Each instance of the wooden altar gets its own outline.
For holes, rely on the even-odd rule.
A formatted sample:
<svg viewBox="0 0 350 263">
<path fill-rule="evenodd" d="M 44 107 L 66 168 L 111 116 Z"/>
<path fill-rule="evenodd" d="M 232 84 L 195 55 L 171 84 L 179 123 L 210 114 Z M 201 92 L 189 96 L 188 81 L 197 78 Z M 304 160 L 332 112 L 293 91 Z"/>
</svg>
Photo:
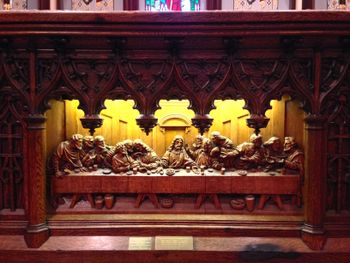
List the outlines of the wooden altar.
<svg viewBox="0 0 350 263">
<path fill-rule="evenodd" d="M 166 13 L 162 14 L 137 12 L 103 13 L 42 12 L 0 12 L 0 146 L 1 167 L 0 180 L 0 233 L 23 234 L 29 247 L 40 247 L 52 235 L 73 235 L 77 233 L 103 233 L 113 224 L 125 235 L 138 232 L 132 225 L 139 220 L 127 219 L 120 226 L 118 219 L 106 219 L 107 225 L 79 218 L 77 227 L 68 217 L 57 221 L 47 211 L 48 191 L 46 164 L 49 155 L 46 151 L 46 118 L 50 100 L 78 99 L 85 115 L 81 120 L 84 127 L 92 132 L 103 124 L 99 115 L 106 99 L 133 99 L 140 114 L 136 121 L 140 128 L 148 135 L 158 122 L 154 115 L 160 99 L 188 99 L 195 116 L 191 122 L 201 133 L 210 127 L 212 120 L 209 115 L 216 99 L 243 99 L 250 114 L 246 124 L 257 131 L 264 129 L 270 120 L 264 114 L 270 107 L 270 101 L 286 94 L 299 101 L 305 114 L 305 182 L 303 187 L 305 211 L 300 220 L 286 216 L 282 220 L 272 217 L 262 220 L 256 218 L 229 220 L 214 219 L 209 222 L 196 217 L 176 221 L 156 216 L 148 222 L 143 233 L 158 233 L 161 224 L 161 233 L 218 236 L 233 235 L 231 231 L 224 231 L 223 227 L 238 229 L 234 234 L 255 236 L 300 236 L 309 247 L 316 250 L 322 249 L 327 237 L 350 237 L 349 214 L 349 151 L 350 147 L 349 108 L 350 90 L 349 86 L 350 16 L 348 12 L 265 12 L 261 13 L 237 12 Z M 162 177 L 155 180 L 153 176 L 101 177 L 91 175 L 80 179 L 74 176 L 53 180 L 56 192 L 87 192 L 102 191 L 97 185 L 106 185 L 106 192 L 189 192 L 216 193 L 297 194 L 298 179 L 293 176 L 268 177 L 262 182 L 252 176 Z M 179 221 L 187 228 L 174 229 Z M 137 188 L 141 179 L 145 189 Z"/>
</svg>

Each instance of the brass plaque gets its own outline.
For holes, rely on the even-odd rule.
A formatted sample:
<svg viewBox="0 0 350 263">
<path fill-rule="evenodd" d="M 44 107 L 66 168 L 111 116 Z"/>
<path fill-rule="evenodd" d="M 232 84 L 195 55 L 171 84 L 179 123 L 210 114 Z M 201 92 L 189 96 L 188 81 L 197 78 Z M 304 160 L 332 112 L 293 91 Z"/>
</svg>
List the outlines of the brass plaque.
<svg viewBox="0 0 350 263">
<path fill-rule="evenodd" d="M 128 250 L 151 250 L 152 248 L 152 237 L 129 237 L 129 243 Z"/>
<path fill-rule="evenodd" d="M 155 250 L 193 250 L 193 237 L 191 236 L 156 236 L 155 239 Z"/>
</svg>

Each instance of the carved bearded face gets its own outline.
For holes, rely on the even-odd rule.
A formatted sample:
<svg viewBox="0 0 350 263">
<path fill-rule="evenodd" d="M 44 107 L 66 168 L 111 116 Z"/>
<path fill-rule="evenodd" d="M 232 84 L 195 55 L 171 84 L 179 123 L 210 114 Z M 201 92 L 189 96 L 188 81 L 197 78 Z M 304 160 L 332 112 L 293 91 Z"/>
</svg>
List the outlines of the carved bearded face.
<svg viewBox="0 0 350 263">
<path fill-rule="evenodd" d="M 75 134 L 72 136 L 71 143 L 73 147 L 74 148 L 78 150 L 81 150 L 83 145 L 83 136 L 79 134 Z"/>
<path fill-rule="evenodd" d="M 294 149 L 294 147 L 296 144 L 296 143 L 293 137 L 285 137 L 284 146 L 284 151 L 287 152 L 288 152 Z"/>
<path fill-rule="evenodd" d="M 194 141 L 193 145 L 195 148 L 199 148 L 202 147 L 203 143 L 203 137 L 201 136 L 197 136 Z"/>
<path fill-rule="evenodd" d="M 94 140 L 93 136 L 85 136 L 83 140 L 83 144 L 84 148 L 93 148 L 94 144 Z"/>
<path fill-rule="evenodd" d="M 174 149 L 177 150 L 181 150 L 183 147 L 183 140 L 181 138 L 177 138 L 176 140 L 175 138 L 174 145 Z"/>
<path fill-rule="evenodd" d="M 220 133 L 218 132 L 212 132 L 211 137 L 211 141 L 216 145 L 220 144 L 221 138 Z"/>
<path fill-rule="evenodd" d="M 275 152 L 280 152 L 282 149 L 282 143 L 280 139 L 279 138 L 275 140 L 274 140 L 272 144 L 271 145 L 271 149 Z"/>
<path fill-rule="evenodd" d="M 95 147 L 100 149 L 104 149 L 105 147 L 105 141 L 103 137 L 101 136 L 96 136 L 95 139 Z"/>
<path fill-rule="evenodd" d="M 206 140 L 203 145 L 204 152 L 209 153 L 210 153 L 210 152 L 213 148 L 213 146 L 210 140 Z"/>
</svg>

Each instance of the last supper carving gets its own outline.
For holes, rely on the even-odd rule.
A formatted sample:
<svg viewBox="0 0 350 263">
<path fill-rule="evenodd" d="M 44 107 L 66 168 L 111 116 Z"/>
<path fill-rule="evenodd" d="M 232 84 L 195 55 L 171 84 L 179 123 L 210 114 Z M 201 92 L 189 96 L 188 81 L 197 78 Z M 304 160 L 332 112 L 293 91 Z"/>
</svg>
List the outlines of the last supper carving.
<svg viewBox="0 0 350 263">
<path fill-rule="evenodd" d="M 14 232 L 24 234 L 28 247 L 40 247 L 51 235 L 84 234 L 130 234 L 134 233 L 227 236 L 233 235 L 298 236 L 312 249 L 322 249 L 327 233 L 332 236 L 348 233 L 349 191 L 349 18 L 346 13 L 336 12 L 306 12 L 300 13 L 260 13 L 258 20 L 255 13 L 242 13 L 238 16 L 220 12 L 151 14 L 132 12 L 111 14 L 107 13 L 57 13 L 15 12 L 1 15 L 0 44 L 0 215 Z"/>
</svg>

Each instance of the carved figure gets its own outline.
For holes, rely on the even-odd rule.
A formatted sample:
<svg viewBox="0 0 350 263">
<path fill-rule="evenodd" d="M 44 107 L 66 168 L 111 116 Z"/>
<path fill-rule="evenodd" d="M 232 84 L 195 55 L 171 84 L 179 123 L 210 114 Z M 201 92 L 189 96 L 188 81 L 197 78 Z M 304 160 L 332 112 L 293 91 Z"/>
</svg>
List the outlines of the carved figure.
<svg viewBox="0 0 350 263">
<path fill-rule="evenodd" d="M 257 168 L 264 165 L 265 163 L 265 152 L 263 147 L 262 146 L 263 142 L 262 141 L 262 136 L 260 135 L 252 134 L 250 137 L 250 144 L 247 144 L 248 149 L 245 150 L 245 156 L 240 157 L 240 160 L 246 162 L 249 167 L 250 165 L 250 168 Z"/>
<path fill-rule="evenodd" d="M 182 136 L 176 135 L 178 136 L 175 136 L 171 144 L 161 159 L 161 160 L 163 167 L 168 168 L 184 168 L 187 166 L 196 166 L 196 163 L 190 158 L 185 149 L 184 144 L 184 140 Z"/>
<path fill-rule="evenodd" d="M 129 139 L 127 139 L 121 142 L 126 148 L 127 152 L 131 157 L 134 152 L 133 145 L 133 141 Z"/>
<path fill-rule="evenodd" d="M 218 159 L 214 157 L 210 156 L 210 154 L 213 148 L 213 144 L 209 139 L 205 138 L 203 140 L 203 146 L 199 151 L 198 149 L 198 154 L 196 159 L 195 161 L 198 167 L 205 166 L 203 167 L 209 168 L 213 168 L 217 170 L 221 170 L 219 169 L 223 168 L 223 163 L 220 163 Z"/>
<path fill-rule="evenodd" d="M 299 172 L 302 177 L 304 174 L 304 153 L 299 149 L 298 145 L 293 137 L 285 137 L 284 146 L 284 152 L 285 152 L 287 156 L 284 163 L 284 168 L 286 169 L 295 170 Z"/>
<path fill-rule="evenodd" d="M 114 150 L 114 154 L 112 158 L 112 168 L 115 173 L 127 172 L 128 171 L 138 166 L 137 162 L 130 156 L 129 156 L 126 145 L 122 142 L 116 145 Z"/>
<path fill-rule="evenodd" d="M 100 136 L 96 136 L 94 140 L 94 152 L 96 156 L 95 155 L 95 160 L 94 164 L 97 164 L 99 168 L 100 167 L 104 167 L 104 160 L 108 153 L 110 149 L 110 147 L 105 144 L 105 140 L 104 137 L 99 135 Z"/>
<path fill-rule="evenodd" d="M 214 147 L 211 151 L 210 156 L 218 158 L 221 162 L 223 162 L 225 167 L 233 167 L 235 159 L 239 156 L 239 152 L 234 146 L 233 142 L 228 138 L 222 135 L 219 132 L 215 131 L 211 133 L 211 138 L 210 138 L 214 146 Z"/>
<path fill-rule="evenodd" d="M 131 157 L 136 161 L 138 165 L 138 169 L 142 172 L 144 172 L 148 170 L 152 170 L 157 168 L 157 167 L 161 165 L 160 159 L 154 151 L 153 149 L 152 149 L 140 139 L 136 139 L 133 143 L 133 152 Z"/>
<path fill-rule="evenodd" d="M 57 147 L 56 151 L 53 155 L 53 164 L 55 175 L 59 177 L 64 175 L 64 170 L 68 169 L 69 170 L 74 170 L 78 169 L 80 171 L 86 171 L 82 164 L 81 159 L 83 152 L 82 153 L 83 140 L 83 136 L 80 134 L 74 134 L 70 140 L 62 142 Z"/>
<path fill-rule="evenodd" d="M 93 165 L 94 163 L 95 156 L 96 156 L 93 151 L 94 149 L 94 140 L 93 136 L 86 136 L 83 138 L 82 153 L 82 163 L 84 167 L 89 167 Z"/>
<path fill-rule="evenodd" d="M 265 171 L 268 171 L 274 169 L 282 168 L 284 161 L 285 155 L 284 157 L 283 151 L 283 147 L 280 138 L 273 136 L 267 141 L 263 144 L 263 146 L 265 150 L 265 155 L 267 166 L 265 167 Z"/>
<path fill-rule="evenodd" d="M 248 170 L 255 167 L 254 162 L 249 161 L 250 159 L 254 154 L 255 153 L 254 144 L 250 142 L 243 142 L 243 143 L 237 146 L 237 149 L 240 153 L 240 157 L 236 160 L 235 164 L 235 168 L 238 169 Z"/>
<path fill-rule="evenodd" d="M 202 151 L 203 149 L 204 137 L 200 135 L 197 135 L 194 140 L 194 141 L 190 147 L 189 148 L 186 144 L 185 146 L 186 150 L 190 157 L 194 160 L 196 160 L 198 156 Z"/>
</svg>

